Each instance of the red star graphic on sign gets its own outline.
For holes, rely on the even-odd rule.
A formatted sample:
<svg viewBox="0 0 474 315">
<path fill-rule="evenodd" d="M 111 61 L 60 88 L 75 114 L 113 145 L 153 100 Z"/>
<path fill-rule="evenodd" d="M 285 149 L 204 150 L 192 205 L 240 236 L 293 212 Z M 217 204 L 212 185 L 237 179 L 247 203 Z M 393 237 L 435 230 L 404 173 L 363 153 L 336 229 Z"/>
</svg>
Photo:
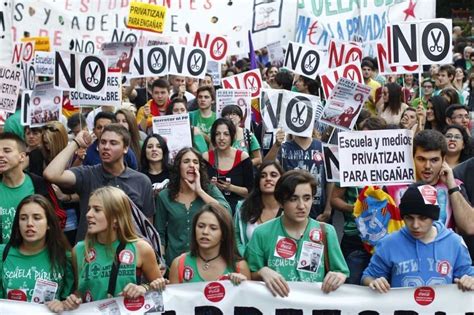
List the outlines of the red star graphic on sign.
<svg viewBox="0 0 474 315">
<path fill-rule="evenodd" d="M 409 16 L 413 16 L 411 17 L 415 18 L 415 15 L 414 10 L 417 3 L 413 3 L 412 0 L 410 0 L 410 2 L 407 9 L 404 10 L 405 16 L 404 21 L 406 21 Z"/>
</svg>

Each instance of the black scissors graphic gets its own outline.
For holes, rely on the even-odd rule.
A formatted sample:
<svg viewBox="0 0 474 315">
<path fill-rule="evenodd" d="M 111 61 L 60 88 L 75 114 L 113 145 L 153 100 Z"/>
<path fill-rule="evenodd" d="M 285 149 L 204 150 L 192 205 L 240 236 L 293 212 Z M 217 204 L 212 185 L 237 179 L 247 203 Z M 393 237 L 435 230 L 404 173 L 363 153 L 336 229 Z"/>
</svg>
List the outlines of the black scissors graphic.
<svg viewBox="0 0 474 315">
<path fill-rule="evenodd" d="M 291 120 L 293 123 L 297 123 L 301 125 L 305 124 L 304 123 L 304 121 L 301 117 L 304 111 L 305 107 L 304 105 L 301 110 L 298 104 L 296 104 L 296 112 L 297 116 L 292 118 Z"/>
<path fill-rule="evenodd" d="M 437 37 L 435 39 L 434 32 L 432 32 L 430 33 L 434 44 L 429 48 L 430 52 L 434 52 L 436 49 L 439 53 L 440 52 L 442 51 L 442 47 L 438 44 L 439 40 L 440 42 L 441 32 L 439 32 Z"/>
<path fill-rule="evenodd" d="M 160 63 L 159 61 L 161 57 L 161 53 L 160 55 L 159 53 L 157 57 L 154 53 L 153 55 L 154 63 L 152 63 L 152 67 L 155 68 L 160 68 L 162 65 L 161 61 Z"/>
<path fill-rule="evenodd" d="M 309 56 L 309 62 L 304 65 L 305 69 L 309 71 L 312 71 L 314 68 L 313 62 L 314 63 L 316 59 L 316 57 L 311 58 L 311 56 Z"/>
<path fill-rule="evenodd" d="M 91 75 L 85 80 L 89 83 L 99 84 L 99 81 L 96 77 L 95 79 L 95 74 L 96 74 L 99 67 L 97 64 L 94 70 L 92 69 L 90 64 L 88 64 L 88 68 L 90 72 Z"/>
<path fill-rule="evenodd" d="M 191 65 L 191 69 L 194 70 L 199 71 L 201 69 L 201 65 L 198 64 L 198 62 L 199 62 L 201 58 L 198 56 L 193 56 L 193 61 L 195 62 Z"/>
</svg>

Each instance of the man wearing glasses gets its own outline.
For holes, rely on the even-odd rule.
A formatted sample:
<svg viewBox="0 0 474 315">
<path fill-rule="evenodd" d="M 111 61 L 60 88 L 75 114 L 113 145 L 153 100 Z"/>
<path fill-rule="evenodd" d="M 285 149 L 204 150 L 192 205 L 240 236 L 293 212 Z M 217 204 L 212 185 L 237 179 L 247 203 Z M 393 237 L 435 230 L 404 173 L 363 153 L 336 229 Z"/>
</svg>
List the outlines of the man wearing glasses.
<svg viewBox="0 0 474 315">
<path fill-rule="evenodd" d="M 470 121 L 470 117 L 469 112 L 466 106 L 458 104 L 454 104 L 449 106 L 446 110 L 446 121 L 448 125 L 455 124 L 457 124 L 463 127 L 469 135 L 471 135 L 470 128 L 469 129 Z"/>
<path fill-rule="evenodd" d="M 422 91 L 423 95 L 420 97 L 414 99 L 411 103 L 412 107 L 413 107 L 417 108 L 420 104 L 421 103 L 425 109 L 426 109 L 429 98 L 431 97 L 434 90 L 434 81 L 430 78 L 426 78 L 427 79 L 424 79 L 421 88 L 422 86 Z"/>
</svg>

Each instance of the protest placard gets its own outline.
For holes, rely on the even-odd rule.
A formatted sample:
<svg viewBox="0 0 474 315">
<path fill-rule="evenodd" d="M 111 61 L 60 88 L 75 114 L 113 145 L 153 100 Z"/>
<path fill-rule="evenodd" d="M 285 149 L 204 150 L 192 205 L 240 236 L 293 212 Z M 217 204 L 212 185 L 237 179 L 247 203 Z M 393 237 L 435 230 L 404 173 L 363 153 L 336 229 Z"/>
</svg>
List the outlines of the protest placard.
<svg viewBox="0 0 474 315">
<path fill-rule="evenodd" d="M 21 84 L 22 79 L 22 75 L 21 70 L 13 67 L 1 66 L 0 64 L 0 109 L 10 113 L 14 113 L 16 109 L 16 106 Z"/>
<path fill-rule="evenodd" d="M 11 63 L 14 64 L 18 64 L 23 61 L 24 62 L 29 62 L 33 60 L 35 51 L 35 42 L 33 41 L 27 41 L 25 42 L 18 42 L 14 44 Z"/>
<path fill-rule="evenodd" d="M 32 91 L 23 91 L 21 94 L 21 113 L 20 122 L 22 126 L 29 126 L 31 122 L 30 107 L 30 103 Z"/>
<path fill-rule="evenodd" d="M 282 46 L 280 41 L 275 41 L 277 42 L 270 43 L 266 46 L 268 51 L 269 60 L 270 60 L 272 65 L 274 65 L 280 68 L 283 64 L 285 59 L 285 54 Z"/>
<path fill-rule="evenodd" d="M 229 49 L 228 39 L 223 36 L 217 36 L 197 31 L 196 31 L 193 42 L 193 47 L 199 47 L 205 49 L 208 55 L 210 60 L 221 62 L 225 62 Z"/>
<path fill-rule="evenodd" d="M 230 105 L 236 105 L 240 107 L 243 114 L 243 118 L 241 122 L 241 127 L 246 128 L 250 130 L 251 126 L 251 96 L 249 90 L 231 89 L 219 89 L 216 93 L 216 113 L 218 118 L 220 118 L 222 110 L 225 106 Z"/>
<path fill-rule="evenodd" d="M 386 46 L 386 42 L 377 42 L 376 45 L 376 50 L 378 69 L 380 75 L 401 74 L 419 72 L 420 65 L 404 66 L 394 66 L 389 63 L 389 58 Z"/>
<path fill-rule="evenodd" d="M 31 127 L 38 127 L 43 125 L 50 121 L 59 120 L 62 106 L 62 91 L 53 88 L 53 82 L 45 82 L 43 83 L 38 83 L 34 91 L 31 93 L 30 104 L 28 111 L 29 115 L 28 122 Z"/>
<path fill-rule="evenodd" d="M 346 78 L 359 83 L 363 83 L 363 77 L 361 67 L 361 63 L 357 61 L 343 65 L 339 67 L 330 69 L 320 75 L 322 88 L 326 99 L 328 99 L 331 94 L 332 90 L 336 84 L 339 78 Z"/>
<path fill-rule="evenodd" d="M 36 44 L 34 44 L 35 48 L 35 51 L 49 52 L 51 48 L 50 47 L 50 41 L 49 37 L 45 36 L 41 36 L 43 37 L 30 37 L 22 38 L 21 41 L 24 42 L 32 41 Z"/>
<path fill-rule="evenodd" d="M 221 79 L 222 75 L 221 71 L 221 67 L 219 63 L 215 61 L 209 60 L 207 64 L 207 71 L 206 73 L 210 74 L 212 76 L 213 86 L 219 86 L 221 83 Z"/>
<path fill-rule="evenodd" d="M 33 61 L 27 62 L 21 61 L 20 64 L 20 68 L 22 72 L 22 78 L 21 89 L 24 90 L 34 90 L 36 85 L 36 72 L 34 63 L 34 59 L 31 60 Z"/>
<path fill-rule="evenodd" d="M 345 131 L 338 134 L 339 148 L 338 146 L 339 160 L 345 162 L 340 164 L 340 181 L 342 187 L 355 186 L 378 185 L 394 185 L 411 183 L 415 181 L 415 177 L 414 164 L 412 154 L 412 145 L 413 135 L 411 130 L 401 129 L 397 130 L 388 130 L 366 131 L 349 132 Z"/>
<path fill-rule="evenodd" d="M 192 147 L 191 127 L 190 125 L 189 114 L 182 115 L 170 115 L 153 117 L 153 133 L 159 134 L 167 141 L 170 157 L 172 161 L 176 155 L 182 148 L 187 147 Z"/>
<path fill-rule="evenodd" d="M 257 98 L 260 96 L 260 92 L 262 88 L 262 82 L 263 82 L 260 71 L 256 69 L 237 74 L 233 76 L 222 78 L 222 85 L 224 89 L 247 89 L 251 91 L 251 98 Z"/>
<path fill-rule="evenodd" d="M 340 78 L 332 91 L 330 96 L 327 100 L 321 116 L 320 121 L 344 130 L 352 130 L 356 122 L 364 103 L 368 98 L 371 91 L 370 87 L 360 83 L 355 82 L 345 78 Z"/>
<path fill-rule="evenodd" d="M 329 42 L 328 55 L 328 68 L 335 68 L 343 65 L 349 63 L 353 62 L 362 61 L 363 52 L 362 51 L 362 47 L 355 42 L 342 42 L 333 39 Z"/>
<path fill-rule="evenodd" d="M 130 71 L 130 65 L 132 60 L 134 49 L 136 43 L 130 42 L 112 42 L 108 43 L 103 43 L 101 49 L 102 55 L 108 57 L 108 65 L 107 65 L 109 69 L 115 69 L 119 70 L 124 74 L 128 74 Z"/>
<path fill-rule="evenodd" d="M 35 74 L 36 76 L 53 77 L 54 77 L 55 65 L 55 53 L 53 52 L 36 51 L 34 60 Z"/>
<path fill-rule="evenodd" d="M 122 99 L 121 86 L 121 81 L 122 77 L 120 72 L 114 71 L 109 71 L 106 87 L 106 92 L 105 96 L 101 96 L 97 95 L 74 91 L 70 91 L 70 100 L 71 104 L 78 107 L 103 106 L 103 105 L 119 107 L 121 106 Z"/>
<path fill-rule="evenodd" d="M 293 42 L 289 42 L 286 52 L 283 66 L 298 74 L 302 75 L 315 80 L 317 75 L 322 71 L 327 68 L 325 58 L 325 54 L 322 52 L 317 50 L 310 46 L 300 44 Z"/>
<path fill-rule="evenodd" d="M 340 182 L 340 175 L 339 170 L 340 166 L 339 162 L 338 145 L 322 143 L 323 154 L 325 171 L 326 177 L 327 182 Z"/>
<path fill-rule="evenodd" d="M 164 6 L 138 2 L 130 2 L 130 9 L 128 18 L 127 23 L 128 28 L 143 30 L 153 32 L 162 33 L 165 25 L 166 7 Z"/>
</svg>

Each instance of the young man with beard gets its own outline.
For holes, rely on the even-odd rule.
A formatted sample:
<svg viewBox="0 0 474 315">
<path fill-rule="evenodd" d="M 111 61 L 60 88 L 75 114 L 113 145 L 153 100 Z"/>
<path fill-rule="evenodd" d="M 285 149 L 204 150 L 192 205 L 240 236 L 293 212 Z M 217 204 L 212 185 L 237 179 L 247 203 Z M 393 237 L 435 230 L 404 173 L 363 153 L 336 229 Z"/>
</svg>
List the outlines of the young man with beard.
<svg viewBox="0 0 474 315">
<path fill-rule="evenodd" d="M 130 134 L 122 125 L 116 124 L 112 124 L 105 126 L 101 134 L 98 147 L 101 163 L 93 166 L 82 166 L 76 167 L 66 170 L 68 162 L 78 148 L 87 147 L 91 140 L 90 135 L 85 131 L 81 131 L 68 145 L 64 150 L 60 152 L 46 168 L 43 174 L 46 179 L 63 189 L 71 189 L 80 195 L 80 215 L 76 241 L 83 240 L 87 228 L 87 224 L 85 215 L 87 211 L 89 197 L 92 191 L 100 187 L 107 186 L 114 186 L 122 189 L 141 210 L 150 221 L 155 212 L 152 188 L 150 180 L 147 176 L 131 169 L 124 164 L 124 156 L 129 149 L 130 139 Z"/>
<path fill-rule="evenodd" d="M 136 120 L 138 125 L 141 130 L 147 133 L 152 130 L 152 118 L 158 116 L 165 115 L 166 110 L 169 104 L 169 82 L 163 79 L 158 79 L 153 82 L 151 87 L 152 95 L 152 99 L 147 102 L 144 106 L 140 107 L 137 113 Z"/>
</svg>

